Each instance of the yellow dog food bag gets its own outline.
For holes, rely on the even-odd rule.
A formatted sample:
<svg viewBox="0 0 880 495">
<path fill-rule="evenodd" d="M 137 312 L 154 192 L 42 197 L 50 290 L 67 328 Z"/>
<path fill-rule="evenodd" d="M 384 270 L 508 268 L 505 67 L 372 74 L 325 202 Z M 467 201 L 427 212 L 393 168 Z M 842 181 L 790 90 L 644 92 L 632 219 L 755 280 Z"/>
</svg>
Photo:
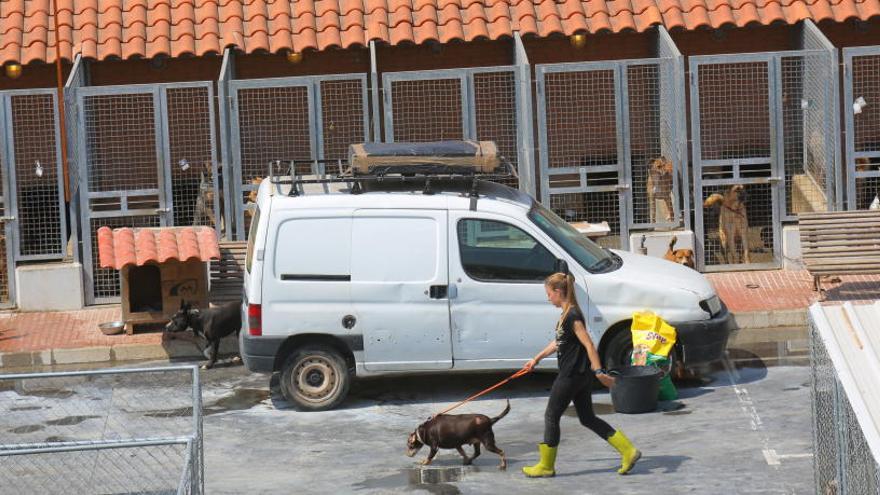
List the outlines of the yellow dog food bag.
<svg viewBox="0 0 880 495">
<path fill-rule="evenodd" d="M 651 312 L 633 312 L 631 331 L 633 344 L 632 365 L 644 366 L 658 357 L 668 357 L 670 352 L 676 341 L 676 329 L 670 325 L 657 315 Z"/>
</svg>

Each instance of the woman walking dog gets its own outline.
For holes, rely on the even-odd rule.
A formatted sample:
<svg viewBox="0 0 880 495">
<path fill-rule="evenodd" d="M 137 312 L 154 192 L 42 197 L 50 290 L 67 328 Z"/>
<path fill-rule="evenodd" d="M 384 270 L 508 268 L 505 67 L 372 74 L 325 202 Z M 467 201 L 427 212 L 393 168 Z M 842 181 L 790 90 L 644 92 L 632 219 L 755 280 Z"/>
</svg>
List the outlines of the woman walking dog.
<svg viewBox="0 0 880 495">
<path fill-rule="evenodd" d="M 580 422 L 614 447 L 621 454 L 621 465 L 617 473 L 626 475 L 642 455 L 620 430 L 615 430 L 593 412 L 591 395 L 594 377 L 609 388 L 614 382 L 601 367 L 599 355 L 586 329 L 585 320 L 575 297 L 574 277 L 570 274 L 556 273 L 545 279 L 545 288 L 549 302 L 563 310 L 556 327 L 556 338 L 524 366 L 530 371 L 544 358 L 557 351 L 559 372 L 553 384 L 545 414 L 544 442 L 539 445 L 540 460 L 536 465 L 524 467 L 523 472 L 530 477 L 549 477 L 555 475 L 555 460 L 560 437 L 560 419 L 568 405 L 573 402 Z"/>
</svg>

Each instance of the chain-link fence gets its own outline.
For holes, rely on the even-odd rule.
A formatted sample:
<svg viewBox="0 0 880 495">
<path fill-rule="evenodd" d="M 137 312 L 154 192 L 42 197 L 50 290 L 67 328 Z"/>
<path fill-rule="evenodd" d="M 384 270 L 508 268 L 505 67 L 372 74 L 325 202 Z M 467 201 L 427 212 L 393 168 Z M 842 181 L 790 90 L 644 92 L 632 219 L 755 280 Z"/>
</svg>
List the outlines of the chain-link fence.
<svg viewBox="0 0 880 495">
<path fill-rule="evenodd" d="M 853 408 L 836 370 L 816 323 L 815 319 L 811 318 L 811 371 L 814 461 L 814 474 L 817 495 L 839 495 L 851 494 L 865 495 L 880 494 L 880 459 L 873 457 Z"/>
<path fill-rule="evenodd" d="M 197 367 L 192 366 L 0 375 L 0 411 L 4 419 L 4 427 L 0 433 L 0 491 L 7 493 L 148 493 L 153 494 L 202 493 L 204 484 L 202 440 L 201 393 Z"/>
</svg>

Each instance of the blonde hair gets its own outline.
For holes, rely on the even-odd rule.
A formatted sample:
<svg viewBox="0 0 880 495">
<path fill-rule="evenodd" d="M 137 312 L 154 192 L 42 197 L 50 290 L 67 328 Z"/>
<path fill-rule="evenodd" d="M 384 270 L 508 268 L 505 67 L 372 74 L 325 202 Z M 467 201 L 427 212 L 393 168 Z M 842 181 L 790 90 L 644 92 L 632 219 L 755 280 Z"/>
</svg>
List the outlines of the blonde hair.
<svg viewBox="0 0 880 495">
<path fill-rule="evenodd" d="M 544 282 L 544 285 L 552 290 L 558 290 L 564 295 L 565 299 L 561 320 L 564 320 L 572 308 L 583 314 L 576 299 L 574 279 L 574 275 L 558 272 L 547 277 Z"/>
</svg>

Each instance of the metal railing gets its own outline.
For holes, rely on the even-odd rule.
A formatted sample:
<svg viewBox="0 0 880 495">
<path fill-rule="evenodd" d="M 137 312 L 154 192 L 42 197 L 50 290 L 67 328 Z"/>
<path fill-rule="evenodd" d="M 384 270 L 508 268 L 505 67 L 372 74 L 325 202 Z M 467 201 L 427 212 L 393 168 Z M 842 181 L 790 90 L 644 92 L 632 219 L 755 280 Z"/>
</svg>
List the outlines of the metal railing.
<svg viewBox="0 0 880 495">
<path fill-rule="evenodd" d="M 0 433 L 0 486 L 5 493 L 110 493 L 201 494 L 204 490 L 204 469 L 200 383 L 197 366 L 171 366 L 160 368 L 142 368 L 0 375 L 0 405 L 5 427 Z"/>
<path fill-rule="evenodd" d="M 837 495 L 856 494 L 861 495 L 880 494 L 880 461 L 872 455 L 849 400 L 814 321 L 810 319 L 812 401 L 815 491 L 820 495 L 832 494 Z"/>
</svg>

